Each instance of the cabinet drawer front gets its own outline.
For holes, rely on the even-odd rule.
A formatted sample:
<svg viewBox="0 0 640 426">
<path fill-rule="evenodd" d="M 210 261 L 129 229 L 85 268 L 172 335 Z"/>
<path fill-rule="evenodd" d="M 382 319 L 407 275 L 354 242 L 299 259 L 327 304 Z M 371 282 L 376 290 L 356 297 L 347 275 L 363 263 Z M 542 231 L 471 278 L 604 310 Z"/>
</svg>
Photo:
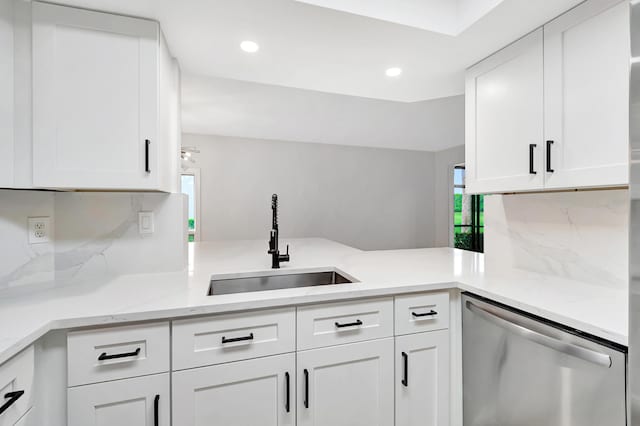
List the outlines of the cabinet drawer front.
<svg viewBox="0 0 640 426">
<path fill-rule="evenodd" d="M 298 321 L 297 335 L 298 349 L 302 350 L 307 349 L 388 337 L 393 335 L 393 302 L 391 298 L 345 302 L 298 307 Z"/>
<path fill-rule="evenodd" d="M 284 353 L 295 351 L 295 308 L 286 308 L 264 311 L 223 315 L 212 317 L 181 320 L 173 322 L 173 369 L 178 370 Z"/>
<path fill-rule="evenodd" d="M 170 426 L 170 384 L 169 373 L 161 374 L 76 387 L 68 389 L 68 426 L 100 426 L 105 425 Z"/>
<path fill-rule="evenodd" d="M 73 386 L 164 372 L 169 371 L 169 322 L 118 327 L 70 332 L 67 337 L 68 349 L 68 386 Z"/>
<path fill-rule="evenodd" d="M 435 330 L 448 329 L 449 325 L 449 292 L 440 292 L 415 295 L 396 296 L 395 301 L 395 315 L 396 335 L 401 335 Z"/>
<path fill-rule="evenodd" d="M 34 376 L 34 351 L 33 345 L 11 359 L 0 367 L 0 407 L 12 400 L 14 401 L 0 416 L 0 426 L 12 426 L 33 406 L 33 397 L 32 392 Z M 8 398 L 6 394 L 10 394 Z"/>
</svg>

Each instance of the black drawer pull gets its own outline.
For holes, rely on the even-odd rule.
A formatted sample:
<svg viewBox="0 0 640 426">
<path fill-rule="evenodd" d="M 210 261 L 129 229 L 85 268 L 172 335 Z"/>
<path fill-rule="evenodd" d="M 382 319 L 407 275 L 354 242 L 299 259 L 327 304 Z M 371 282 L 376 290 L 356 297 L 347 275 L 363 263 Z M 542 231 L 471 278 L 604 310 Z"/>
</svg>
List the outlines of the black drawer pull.
<svg viewBox="0 0 640 426">
<path fill-rule="evenodd" d="M 149 157 L 150 153 L 150 144 L 151 144 L 150 140 L 146 139 L 145 142 L 145 170 L 146 174 L 151 172 L 150 167 L 150 161 Z"/>
<path fill-rule="evenodd" d="M 412 316 L 415 317 L 425 317 L 434 316 L 438 314 L 439 313 L 433 310 L 430 310 L 430 312 L 424 313 L 420 313 L 412 312 Z"/>
<path fill-rule="evenodd" d="M 335 327 L 340 328 L 348 327 L 359 326 L 363 324 L 363 322 L 359 319 L 354 322 L 341 324 L 342 323 L 336 322 L 335 323 Z"/>
<path fill-rule="evenodd" d="M 158 426 L 159 424 L 159 402 L 160 396 L 161 395 L 157 394 L 154 399 L 154 426 Z"/>
<path fill-rule="evenodd" d="M 305 385 L 304 399 L 303 404 L 304 402 L 304 407 L 308 409 L 309 407 L 309 373 L 307 369 L 303 370 Z"/>
<path fill-rule="evenodd" d="M 23 396 L 25 392 L 22 390 L 19 391 L 9 392 L 4 395 L 4 398 L 9 400 L 3 404 L 0 408 L 0 415 L 4 412 L 11 406 L 19 399 Z"/>
<path fill-rule="evenodd" d="M 403 386 L 408 387 L 408 355 L 406 352 L 402 352 L 401 354 L 403 358 L 403 363 L 404 369 L 403 378 L 401 382 Z"/>
<path fill-rule="evenodd" d="M 222 342 L 223 344 L 228 343 L 243 341 L 251 340 L 255 339 L 253 333 L 251 333 L 247 336 L 240 337 L 234 338 L 226 338 L 224 335 L 222 338 Z"/>
<path fill-rule="evenodd" d="M 552 140 L 547 140 L 546 143 L 546 170 L 549 174 L 554 172 L 554 170 L 551 166 L 551 147 L 554 143 L 554 141 Z"/>
<path fill-rule="evenodd" d="M 138 347 L 135 351 L 126 353 L 115 354 L 109 355 L 105 352 L 102 353 L 98 358 L 99 361 L 129 357 L 134 357 L 139 355 L 141 350 L 142 349 Z"/>
<path fill-rule="evenodd" d="M 285 376 L 286 394 L 285 408 L 287 413 L 291 412 L 290 411 L 290 376 L 288 372 L 285 372 Z"/>
<path fill-rule="evenodd" d="M 529 144 L 529 173 L 534 175 L 538 173 L 534 170 L 534 150 L 537 146 L 537 144 Z"/>
</svg>

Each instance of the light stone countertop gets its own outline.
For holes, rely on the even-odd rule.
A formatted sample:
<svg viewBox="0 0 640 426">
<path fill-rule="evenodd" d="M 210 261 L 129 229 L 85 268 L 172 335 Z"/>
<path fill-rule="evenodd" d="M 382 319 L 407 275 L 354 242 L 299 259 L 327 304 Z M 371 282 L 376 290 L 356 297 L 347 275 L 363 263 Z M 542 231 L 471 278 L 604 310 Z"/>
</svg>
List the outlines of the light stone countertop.
<svg viewBox="0 0 640 426">
<path fill-rule="evenodd" d="M 51 330 L 216 313 L 332 301 L 424 291 L 457 288 L 480 295 L 565 325 L 623 345 L 627 345 L 628 309 L 628 295 L 626 291 L 602 285 L 587 284 L 519 270 L 486 270 L 483 255 L 449 248 L 373 251 L 363 251 L 324 239 L 282 239 L 281 248 L 290 243 L 291 262 L 283 263 L 280 271 L 271 270 L 266 241 L 240 241 L 191 243 L 189 249 L 189 268 L 186 272 L 126 275 L 59 287 L 54 286 L 37 292 L 12 296 L 0 294 L 0 364 Z M 257 272 L 285 273 L 297 270 L 318 270 L 336 268 L 357 279 L 358 283 L 212 296 L 206 296 L 211 276 L 231 274 L 235 276 Z"/>
</svg>

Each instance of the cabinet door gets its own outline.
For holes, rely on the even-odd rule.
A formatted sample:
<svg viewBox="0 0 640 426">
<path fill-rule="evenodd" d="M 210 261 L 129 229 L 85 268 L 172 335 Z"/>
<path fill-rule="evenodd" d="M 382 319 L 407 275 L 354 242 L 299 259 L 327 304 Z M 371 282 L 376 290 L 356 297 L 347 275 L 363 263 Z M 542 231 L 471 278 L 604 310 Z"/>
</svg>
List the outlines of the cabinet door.
<svg viewBox="0 0 640 426">
<path fill-rule="evenodd" d="M 33 186 L 63 188 L 131 189 L 155 189 L 157 185 L 157 151 L 159 26 L 152 21 L 42 3 L 33 2 Z"/>
<path fill-rule="evenodd" d="M 14 99 L 14 53 L 13 30 L 13 1 L 0 1 L 0 59 L 0 92 L 3 96 L 0 96 L 0 188 L 13 187 L 14 181 L 13 171 L 14 153 L 14 125 L 13 121 L 14 117 L 13 107 Z"/>
<path fill-rule="evenodd" d="M 183 426 L 207 426 L 211 425 L 238 426 L 274 426 L 295 425 L 295 353 L 287 354 L 187 370 L 173 373 L 173 424 Z"/>
<path fill-rule="evenodd" d="M 449 424 L 449 378 L 450 374 L 449 349 L 449 335 L 447 330 L 441 330 L 396 337 L 396 426 L 445 426 Z"/>
<path fill-rule="evenodd" d="M 35 409 L 31 408 L 28 412 L 23 415 L 14 425 L 15 426 L 30 426 L 35 425 Z"/>
<path fill-rule="evenodd" d="M 68 426 L 101 426 L 116 425 L 139 426 L 167 426 L 171 423 L 169 417 L 170 409 L 169 373 L 121 380 L 68 388 Z"/>
<path fill-rule="evenodd" d="M 298 411 L 298 426 L 385 426 L 392 425 L 394 421 L 393 356 L 394 345 L 393 338 L 383 339 L 298 352 L 297 377 L 299 390 L 297 399 Z"/>
<path fill-rule="evenodd" d="M 465 138 L 466 152 L 466 190 L 470 193 L 500 192 L 541 189 L 543 184 L 542 162 L 543 156 L 543 48 L 542 29 L 539 29 L 493 55 L 468 70 L 466 76 L 466 134 Z"/>
<path fill-rule="evenodd" d="M 567 188 L 623 185 L 628 183 L 629 83 L 630 33 L 629 2 L 616 0 L 590 0 L 564 14 L 544 27 L 545 49 L 544 55 L 545 79 L 545 140 L 553 142 L 547 142 L 549 164 L 545 164 L 545 187 L 550 188 Z"/>
</svg>

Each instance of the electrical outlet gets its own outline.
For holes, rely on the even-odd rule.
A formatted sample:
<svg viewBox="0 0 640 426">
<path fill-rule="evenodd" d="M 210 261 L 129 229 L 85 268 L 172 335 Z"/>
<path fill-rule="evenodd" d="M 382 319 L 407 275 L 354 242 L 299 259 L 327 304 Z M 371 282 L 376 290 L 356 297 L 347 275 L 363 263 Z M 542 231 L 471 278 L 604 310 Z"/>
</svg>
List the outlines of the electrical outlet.
<svg viewBox="0 0 640 426">
<path fill-rule="evenodd" d="M 50 217 L 28 217 L 28 238 L 29 244 L 35 244 L 46 243 L 50 242 Z"/>
</svg>

